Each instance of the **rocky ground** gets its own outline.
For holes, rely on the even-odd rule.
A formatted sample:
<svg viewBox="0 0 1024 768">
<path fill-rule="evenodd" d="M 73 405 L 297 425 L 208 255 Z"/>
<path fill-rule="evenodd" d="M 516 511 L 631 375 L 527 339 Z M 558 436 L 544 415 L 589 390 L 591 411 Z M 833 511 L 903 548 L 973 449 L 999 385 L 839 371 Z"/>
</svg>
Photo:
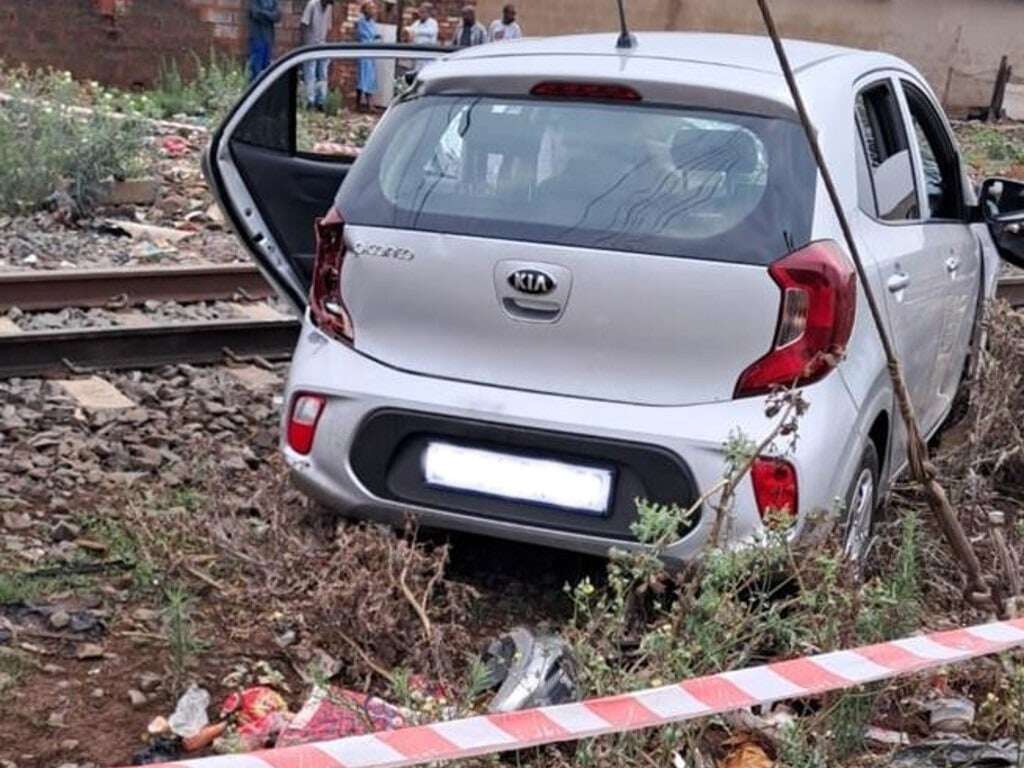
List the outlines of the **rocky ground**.
<svg viewBox="0 0 1024 768">
<path fill-rule="evenodd" d="M 205 134 L 194 134 L 184 137 L 166 131 L 152 137 L 146 181 L 148 187 L 137 191 L 142 197 L 129 198 L 129 202 L 103 205 L 83 218 L 73 215 L 56 202 L 46 210 L 20 216 L 0 216 L 0 270 L 99 268 L 246 261 L 248 257 L 233 236 L 224 229 L 220 212 L 216 208 L 200 171 L 199 157 L 206 140 Z M 170 232 L 155 231 L 153 236 L 132 236 L 117 225 L 124 222 L 167 228 Z"/>
<path fill-rule="evenodd" d="M 55 311 L 23 312 L 15 307 L 5 315 L 22 331 L 39 331 L 75 328 L 99 328 L 133 326 L 142 323 L 154 323 L 197 322 L 234 319 L 250 319 L 255 315 L 269 317 L 271 312 L 277 312 L 281 317 L 286 316 L 291 312 L 284 303 L 274 298 L 265 302 L 221 301 L 194 302 L 182 304 L 175 302 L 146 301 L 142 306 L 117 310 L 98 308 L 67 308 Z"/>
<path fill-rule="evenodd" d="M 185 678 L 203 683 L 218 700 L 243 682 L 267 676 L 296 709 L 310 686 L 304 670 L 321 653 L 336 660 L 345 684 L 361 688 L 369 681 L 366 661 L 345 642 L 350 631 L 382 666 L 409 664 L 413 670 L 434 673 L 425 654 L 407 650 L 421 642 L 416 616 L 387 582 L 388 559 L 410 562 L 412 550 L 395 535 L 378 529 L 335 527 L 289 489 L 276 450 L 282 369 L 177 366 L 144 373 L 109 374 L 103 377 L 133 402 L 124 408 L 85 410 L 56 381 L 14 380 L 0 383 L 0 671 L 0 757 L 22 768 L 75 764 L 120 765 L 142 747 L 147 724 L 156 716 L 169 714 Z M 431 596 L 430 616 L 452 626 L 450 675 L 457 675 L 488 637 L 517 621 L 560 620 L 568 610 L 561 583 L 597 567 L 594 562 L 527 548 L 482 546 L 480 540 L 460 541 L 449 565 L 450 579 Z M 429 570 L 409 577 L 414 589 L 425 591 L 430 569 L 448 555 L 439 539 L 417 547 L 416 565 Z M 178 593 L 188 596 L 184 618 L 171 607 Z M 329 577 L 338 568 L 346 575 L 340 582 Z"/>
</svg>

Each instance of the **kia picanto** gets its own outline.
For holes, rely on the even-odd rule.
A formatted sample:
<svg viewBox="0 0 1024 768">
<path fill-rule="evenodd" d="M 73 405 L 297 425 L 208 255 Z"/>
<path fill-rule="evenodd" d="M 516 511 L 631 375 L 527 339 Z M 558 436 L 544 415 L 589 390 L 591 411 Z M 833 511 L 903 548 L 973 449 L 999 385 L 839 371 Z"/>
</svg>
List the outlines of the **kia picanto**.
<svg viewBox="0 0 1024 768">
<path fill-rule="evenodd" d="M 212 139 L 205 170 L 226 215 L 268 279 L 304 315 L 282 413 L 282 450 L 297 485 L 318 502 L 347 516 L 400 525 L 408 514 L 424 525 L 598 554 L 641 546 L 633 533 L 638 499 L 689 507 L 723 476 L 725 443 L 738 431 L 757 441 L 773 427 L 765 402 L 774 389 L 799 385 L 808 404 L 793 450 L 764 452 L 738 489 L 729 530 L 734 543 L 756 541 L 771 509 L 794 517 L 796 533 L 816 510 L 840 513 L 848 553 L 860 557 L 869 541 L 873 513 L 888 485 L 906 464 L 905 440 L 878 338 L 800 123 L 767 38 L 650 32 L 628 50 L 617 49 L 615 35 L 585 35 L 486 45 L 456 52 L 405 46 L 328 45 L 289 53 L 255 82 Z M 802 42 L 785 43 L 904 370 L 923 433 L 934 434 L 949 413 L 977 339 L 979 311 L 994 289 L 1001 254 L 1019 263 L 1024 187 L 1010 180 L 989 180 L 978 195 L 965 174 L 953 135 L 929 85 L 913 67 L 893 56 Z M 397 59 L 412 67 L 357 159 L 329 153 L 304 128 L 298 73 L 311 58 L 342 68 L 369 58 L 390 75 Z M 678 563 L 701 553 L 715 520 L 707 504 L 681 529 L 665 555 Z"/>
</svg>

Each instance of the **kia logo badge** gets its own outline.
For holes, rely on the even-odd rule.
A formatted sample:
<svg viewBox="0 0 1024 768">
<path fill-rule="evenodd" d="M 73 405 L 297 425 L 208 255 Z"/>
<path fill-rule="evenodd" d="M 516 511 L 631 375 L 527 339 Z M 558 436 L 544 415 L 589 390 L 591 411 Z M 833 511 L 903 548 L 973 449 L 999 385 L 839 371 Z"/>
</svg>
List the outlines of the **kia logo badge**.
<svg viewBox="0 0 1024 768">
<path fill-rule="evenodd" d="M 517 291 L 532 295 L 541 295 L 551 293 L 556 287 L 556 283 L 550 275 L 542 271 L 534 269 L 521 269 L 509 274 L 508 281 L 509 285 Z"/>
</svg>

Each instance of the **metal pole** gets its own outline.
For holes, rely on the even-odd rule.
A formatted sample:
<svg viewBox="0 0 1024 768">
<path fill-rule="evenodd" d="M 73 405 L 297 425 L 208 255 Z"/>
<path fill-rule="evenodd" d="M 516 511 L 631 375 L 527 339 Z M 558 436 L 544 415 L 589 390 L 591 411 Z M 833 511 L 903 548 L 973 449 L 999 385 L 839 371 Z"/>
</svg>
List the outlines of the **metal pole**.
<svg viewBox="0 0 1024 768">
<path fill-rule="evenodd" d="M 955 513 L 942 486 L 935 477 L 935 470 L 929 461 L 927 446 L 921 435 L 899 360 L 887 332 L 877 300 L 872 291 L 862 259 L 835 185 L 819 144 L 816 131 L 807 110 L 768 4 L 768 0 L 757 0 L 767 30 L 819 171 L 838 220 L 866 299 L 885 356 L 894 393 L 907 433 L 909 463 L 913 477 L 919 483 L 951 546 L 961 560 L 967 573 L 969 598 L 977 602 L 989 603 L 991 594 L 983 578 L 980 562 Z"/>
</svg>

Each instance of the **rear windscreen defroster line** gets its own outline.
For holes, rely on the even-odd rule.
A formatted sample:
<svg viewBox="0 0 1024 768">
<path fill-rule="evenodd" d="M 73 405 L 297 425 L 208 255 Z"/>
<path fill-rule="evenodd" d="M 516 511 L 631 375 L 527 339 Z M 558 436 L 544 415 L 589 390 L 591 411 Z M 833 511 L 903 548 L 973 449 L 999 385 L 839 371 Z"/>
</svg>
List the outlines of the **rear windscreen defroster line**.
<svg viewBox="0 0 1024 768">
<path fill-rule="evenodd" d="M 348 223 L 750 264 L 767 264 L 809 240 L 814 201 L 815 169 L 799 125 L 780 118 L 670 107 L 482 96 L 429 95 L 411 98 L 392 107 L 337 193 L 336 204 Z"/>
</svg>

